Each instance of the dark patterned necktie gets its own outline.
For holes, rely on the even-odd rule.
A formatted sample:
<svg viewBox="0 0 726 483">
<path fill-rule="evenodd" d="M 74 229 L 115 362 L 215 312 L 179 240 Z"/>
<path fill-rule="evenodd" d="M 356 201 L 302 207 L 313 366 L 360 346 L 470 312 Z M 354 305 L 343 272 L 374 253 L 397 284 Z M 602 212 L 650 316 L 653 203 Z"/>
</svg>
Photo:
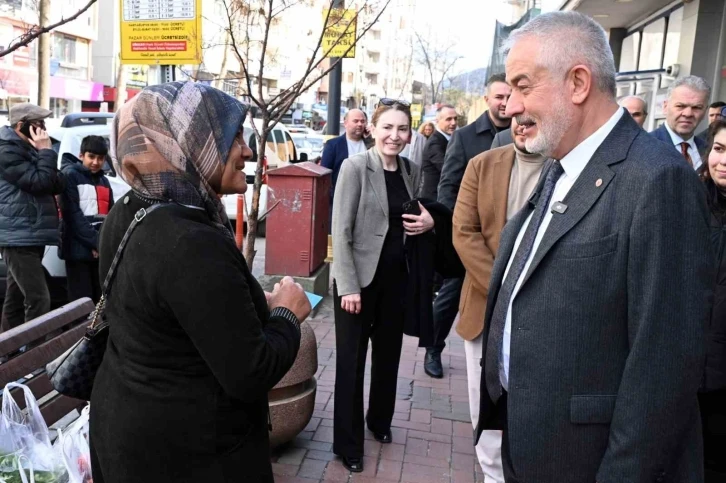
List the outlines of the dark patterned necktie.
<svg viewBox="0 0 726 483">
<path fill-rule="evenodd" d="M 682 154 L 690 166 L 693 167 L 693 163 L 692 158 L 688 152 L 689 146 L 690 145 L 686 142 L 681 142 L 683 143 L 680 143 Z"/>
<path fill-rule="evenodd" d="M 500 362 L 505 324 L 509 306 L 516 285 L 525 267 L 532 251 L 539 228 L 547 212 L 555 185 L 563 172 L 563 169 L 559 161 L 554 161 L 547 174 L 533 214 L 520 243 L 505 279 L 500 287 L 490 323 L 485 362 L 485 375 L 486 386 L 492 402 L 496 403 L 503 392 L 500 380 Z"/>
</svg>

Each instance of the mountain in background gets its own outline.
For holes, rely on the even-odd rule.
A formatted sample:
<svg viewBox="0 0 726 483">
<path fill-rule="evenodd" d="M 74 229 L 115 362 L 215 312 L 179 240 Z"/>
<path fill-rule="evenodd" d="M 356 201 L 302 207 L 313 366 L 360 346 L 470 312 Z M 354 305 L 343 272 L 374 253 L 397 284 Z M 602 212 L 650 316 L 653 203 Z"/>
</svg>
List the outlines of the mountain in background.
<svg viewBox="0 0 726 483">
<path fill-rule="evenodd" d="M 481 68 L 458 75 L 444 82 L 443 88 L 448 89 L 453 88 L 467 93 L 476 94 L 483 94 L 485 89 L 486 83 L 488 77 L 487 72 L 487 68 Z"/>
</svg>

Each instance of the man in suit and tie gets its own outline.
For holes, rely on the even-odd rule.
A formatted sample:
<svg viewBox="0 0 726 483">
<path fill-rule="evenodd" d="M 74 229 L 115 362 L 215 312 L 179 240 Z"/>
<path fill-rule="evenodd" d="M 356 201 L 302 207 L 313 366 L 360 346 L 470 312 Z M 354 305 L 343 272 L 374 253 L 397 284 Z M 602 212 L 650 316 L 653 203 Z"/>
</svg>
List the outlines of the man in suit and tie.
<svg viewBox="0 0 726 483">
<path fill-rule="evenodd" d="M 702 155 L 707 148 L 706 143 L 694 135 L 696 130 L 706 114 L 706 108 L 711 91 L 709 84 L 703 79 L 697 76 L 688 76 L 676 80 L 670 87 L 667 99 L 664 103 L 664 109 L 666 113 L 666 122 L 651 133 L 658 139 L 673 146 L 693 169 L 697 170 L 702 164 Z"/>
<path fill-rule="evenodd" d="M 458 116 L 455 109 L 452 105 L 444 104 L 437 109 L 436 124 L 436 129 L 426 142 L 422 156 L 423 186 L 421 197 L 436 200 L 437 198 L 437 189 L 441 175 L 446 151 L 452 135 L 456 131 Z"/>
<path fill-rule="evenodd" d="M 332 170 L 332 181 L 330 195 L 330 211 L 331 223 L 328 225 L 332 228 L 332 215 L 333 197 L 340 168 L 344 160 L 356 154 L 366 151 L 367 149 L 364 137 L 367 125 L 367 115 L 361 109 L 351 109 L 344 115 L 344 121 L 345 133 L 338 137 L 331 139 L 325 143 L 321 163 L 322 166 Z"/>
<path fill-rule="evenodd" d="M 454 132 L 449 147 L 446 152 L 444 163 L 438 187 L 438 201 L 450 209 L 454 209 L 462 178 L 470 159 L 490 149 L 494 136 L 500 131 L 509 131 L 510 119 L 505 113 L 507 102 L 512 91 L 507 83 L 504 74 L 495 74 L 488 79 L 485 98 L 488 108 L 476 121 Z M 463 278 L 444 279 L 434 303 L 434 345 L 427 348 L 424 363 L 424 370 L 430 377 L 443 378 L 443 367 L 441 361 L 441 354 L 446 345 L 445 341 L 448 336 L 458 311 L 463 281 Z"/>
<path fill-rule="evenodd" d="M 703 373 L 705 328 L 710 310 L 713 274 L 709 241 L 709 218 L 703 186 L 679 152 L 647 134 L 616 103 L 615 65 L 605 30 L 591 18 L 576 12 L 552 12 L 534 18 L 507 38 L 506 74 L 513 89 L 507 110 L 524 129 L 526 150 L 552 158 L 525 207 L 506 224 L 501 236 L 489 286 L 483 342 L 479 424 L 474 439 L 485 429 L 503 429 L 502 457 L 506 482 L 559 483 L 703 483 L 702 439 L 697 394 Z"/>
<path fill-rule="evenodd" d="M 453 218 L 453 243 L 466 270 L 459 306 L 459 318 L 456 328 L 457 332 L 464 340 L 469 390 L 469 402 L 472 424 L 476 429 L 479 418 L 479 387 L 481 376 L 480 360 L 482 349 L 485 311 L 490 278 L 501 232 L 507 220 L 513 217 L 526 203 L 540 176 L 545 162 L 544 156 L 527 152 L 522 128 L 513 118 L 511 131 L 515 134 L 514 143 L 504 147 L 487 151 L 473 158 L 468 165 L 460 187 Z M 485 477 L 485 483 L 503 483 L 501 455 L 501 431 L 483 431 L 476 448 L 476 453 Z"/>
</svg>

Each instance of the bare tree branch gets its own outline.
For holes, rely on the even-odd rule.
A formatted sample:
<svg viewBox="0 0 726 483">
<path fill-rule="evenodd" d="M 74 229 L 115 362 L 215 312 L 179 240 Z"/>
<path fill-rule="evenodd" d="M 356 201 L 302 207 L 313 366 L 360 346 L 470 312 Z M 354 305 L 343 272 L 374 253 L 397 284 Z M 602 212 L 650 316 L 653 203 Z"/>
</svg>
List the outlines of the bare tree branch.
<svg viewBox="0 0 726 483">
<path fill-rule="evenodd" d="M 42 28 L 38 25 L 32 26 L 29 30 L 19 37 L 14 40 L 8 47 L 0 52 L 0 58 L 1 58 L 17 50 L 18 49 L 26 46 L 42 35 L 51 31 L 58 27 L 73 21 L 88 10 L 97 0 L 90 0 L 87 4 L 73 15 L 67 18 L 63 18 L 59 21 L 55 23 Z"/>
</svg>

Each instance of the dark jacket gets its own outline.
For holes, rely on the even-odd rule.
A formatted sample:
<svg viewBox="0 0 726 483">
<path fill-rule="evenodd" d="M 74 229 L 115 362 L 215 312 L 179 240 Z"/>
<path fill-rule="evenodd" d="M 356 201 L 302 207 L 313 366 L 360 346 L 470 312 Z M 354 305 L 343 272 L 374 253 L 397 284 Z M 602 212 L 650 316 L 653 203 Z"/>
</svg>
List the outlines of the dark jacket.
<svg viewBox="0 0 726 483">
<path fill-rule="evenodd" d="M 106 353 L 94 383 L 90 424 L 94 483 L 211 482 L 272 482 L 268 434 L 268 392 L 293 365 L 299 347 L 300 333 L 291 323 L 280 317 L 270 317 L 264 293 L 248 269 L 243 257 L 232 241 L 213 225 L 205 211 L 175 205 L 150 213 L 132 235 L 118 268 L 106 311 L 111 327 Z M 150 206 L 131 193 L 113 208 L 101 230 L 100 273 L 104 279 L 119 243 L 137 210 Z"/>
<path fill-rule="evenodd" d="M 459 278 L 465 276 L 465 269 L 453 246 L 452 237 L 452 211 L 439 203 L 428 199 L 418 199 L 431 215 L 435 224 L 434 230 L 421 235 L 406 237 L 405 245 L 406 251 L 406 259 L 409 271 L 405 307 L 404 334 L 419 338 L 419 347 L 431 347 L 434 343 L 433 306 L 433 275 L 435 271 L 446 278 Z"/>
<path fill-rule="evenodd" d="M 58 210 L 54 195 L 62 193 L 64 187 L 63 177 L 57 169 L 57 154 L 51 149 L 36 150 L 33 146 L 21 139 L 10 126 L 0 127 L 0 247 L 58 245 L 60 241 Z"/>
<path fill-rule="evenodd" d="M 714 289 L 714 302 L 709 324 L 706 333 L 706 359 L 704 381 L 702 391 L 712 391 L 726 388 L 726 215 L 711 213 L 711 240 L 714 251 L 716 268 L 717 272 Z"/>
<path fill-rule="evenodd" d="M 535 252 L 512 305 L 507 420 L 511 458 L 520 481 L 543 483 L 656 483 L 703 483 L 703 447 L 697 395 L 703 372 L 704 330 L 709 316 L 714 275 L 709 235 L 709 214 L 700 181 L 676 150 L 646 134 L 628 115 L 623 116 L 585 166 L 564 200 L 568 210 L 553 216 Z M 493 312 L 520 229 L 533 211 L 542 189 L 543 176 L 528 204 L 504 226 L 493 267 L 486 310 L 484 341 L 488 341 Z M 493 429 L 497 414 L 485 384 L 481 386 L 479 429 Z M 483 367 L 482 381 L 487 371 L 500 371 L 496 368 Z M 484 342 L 482 356 L 486 362 L 488 346 Z"/>
<path fill-rule="evenodd" d="M 438 185 L 438 201 L 453 211 L 461 182 L 469 161 L 476 156 L 490 149 L 494 138 L 499 129 L 494 126 L 489 117 L 488 112 L 484 112 L 475 122 L 455 131 L 450 142 L 450 146 L 446 153 L 445 160 Z"/>
<path fill-rule="evenodd" d="M 109 181 L 102 172 L 94 174 L 74 155 L 67 153 L 63 156 L 61 169 L 66 181 L 66 188 L 59 198 L 62 217 L 61 224 L 61 237 L 62 241 L 59 251 L 59 257 L 64 260 L 77 261 L 93 261 L 92 249 L 98 251 L 98 241 L 101 226 L 113 205 L 113 196 Z"/>
<path fill-rule="evenodd" d="M 335 138 L 328 140 L 325 144 L 322 156 L 321 165 L 333 171 L 332 176 L 332 181 L 330 194 L 331 210 L 332 212 L 332 202 L 336 184 L 340 168 L 344 160 L 348 158 L 348 149 L 346 135 L 344 132 L 344 134 Z"/>
<path fill-rule="evenodd" d="M 437 199 L 438 186 L 444 164 L 445 156 L 449 142 L 443 134 L 436 129 L 426 142 L 422 157 L 423 186 L 421 194 L 423 198 L 427 198 L 433 200 Z"/>
<path fill-rule="evenodd" d="M 651 132 L 651 136 L 652 135 L 661 141 L 668 143 L 673 149 L 677 149 L 673 142 L 667 129 L 665 123 L 659 127 L 655 130 Z M 706 159 L 704 158 L 707 147 L 707 142 L 701 138 L 695 135 L 694 140 L 699 153 L 702 159 L 702 162 L 706 163 Z"/>
</svg>

